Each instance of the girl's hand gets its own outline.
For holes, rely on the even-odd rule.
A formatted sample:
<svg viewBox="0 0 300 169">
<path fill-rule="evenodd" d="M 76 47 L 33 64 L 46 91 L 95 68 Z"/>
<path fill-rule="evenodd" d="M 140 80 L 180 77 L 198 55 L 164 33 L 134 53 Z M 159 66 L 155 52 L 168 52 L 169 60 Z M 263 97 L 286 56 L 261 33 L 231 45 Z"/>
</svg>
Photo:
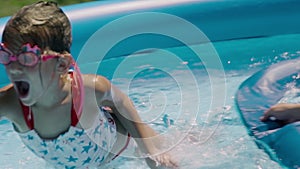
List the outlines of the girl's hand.
<svg viewBox="0 0 300 169">
<path fill-rule="evenodd" d="M 177 162 L 173 159 L 171 157 L 168 153 L 164 153 L 160 154 L 153 156 L 147 158 L 146 161 L 148 165 L 151 169 L 157 169 L 168 168 L 177 169 L 178 167 L 178 166 Z"/>
</svg>

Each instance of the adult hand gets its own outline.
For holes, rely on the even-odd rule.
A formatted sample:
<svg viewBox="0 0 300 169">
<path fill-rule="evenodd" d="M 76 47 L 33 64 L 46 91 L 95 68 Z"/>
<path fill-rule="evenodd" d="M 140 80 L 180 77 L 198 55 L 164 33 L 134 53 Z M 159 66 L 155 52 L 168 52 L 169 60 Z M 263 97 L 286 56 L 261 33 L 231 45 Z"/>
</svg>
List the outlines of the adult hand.
<svg viewBox="0 0 300 169">
<path fill-rule="evenodd" d="M 265 122 L 265 121 L 272 120 L 278 120 L 283 122 L 287 124 L 287 123 L 291 123 L 300 120 L 300 104 L 293 104 L 285 103 L 281 103 L 273 106 L 265 112 L 263 116 L 260 119 Z"/>
</svg>

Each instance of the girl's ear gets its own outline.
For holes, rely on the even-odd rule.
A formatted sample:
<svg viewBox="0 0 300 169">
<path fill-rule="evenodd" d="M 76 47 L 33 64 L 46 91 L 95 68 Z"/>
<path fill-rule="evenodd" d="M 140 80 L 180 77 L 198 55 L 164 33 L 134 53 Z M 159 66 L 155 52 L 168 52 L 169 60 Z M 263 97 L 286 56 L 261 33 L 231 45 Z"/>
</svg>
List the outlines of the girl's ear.
<svg viewBox="0 0 300 169">
<path fill-rule="evenodd" d="M 72 56 L 68 54 L 69 55 L 64 55 L 59 57 L 58 60 L 56 67 L 57 72 L 61 73 L 59 74 L 63 74 L 67 73 L 70 67 L 72 60 Z"/>
</svg>

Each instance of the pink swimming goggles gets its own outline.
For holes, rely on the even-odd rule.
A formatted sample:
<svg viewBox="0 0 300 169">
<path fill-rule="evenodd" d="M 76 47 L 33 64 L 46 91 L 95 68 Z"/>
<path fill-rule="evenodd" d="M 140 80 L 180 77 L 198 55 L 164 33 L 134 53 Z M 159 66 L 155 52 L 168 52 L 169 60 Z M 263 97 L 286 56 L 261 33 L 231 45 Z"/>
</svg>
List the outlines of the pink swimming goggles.
<svg viewBox="0 0 300 169">
<path fill-rule="evenodd" d="M 8 50 L 2 42 L 0 45 L 0 63 L 6 65 L 10 64 L 13 61 L 17 61 L 22 65 L 26 66 L 31 67 L 35 66 L 40 60 L 43 61 L 45 61 L 49 59 L 58 57 L 58 55 L 42 55 L 41 53 L 41 49 L 36 45 L 32 47 L 31 46 L 29 43 L 26 44 L 21 47 L 21 52 L 15 56 L 9 49 Z"/>
</svg>

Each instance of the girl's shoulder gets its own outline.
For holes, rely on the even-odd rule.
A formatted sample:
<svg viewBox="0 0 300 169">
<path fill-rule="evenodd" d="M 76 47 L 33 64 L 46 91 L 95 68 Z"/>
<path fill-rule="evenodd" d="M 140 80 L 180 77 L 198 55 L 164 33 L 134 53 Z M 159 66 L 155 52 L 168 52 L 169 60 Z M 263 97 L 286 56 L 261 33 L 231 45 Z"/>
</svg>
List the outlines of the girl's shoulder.
<svg viewBox="0 0 300 169">
<path fill-rule="evenodd" d="M 111 90 L 111 85 L 110 81 L 106 78 L 100 75 L 90 74 L 86 74 L 82 75 L 83 82 L 85 90 L 85 95 L 89 95 L 90 94 L 94 97 L 96 93 L 97 100 L 100 100 L 108 94 Z"/>
<path fill-rule="evenodd" d="M 97 91 L 104 92 L 111 89 L 111 85 L 110 81 L 106 78 L 100 75 L 90 74 L 85 74 L 83 75 L 82 76 L 83 82 L 86 89 L 92 89 Z"/>
</svg>

